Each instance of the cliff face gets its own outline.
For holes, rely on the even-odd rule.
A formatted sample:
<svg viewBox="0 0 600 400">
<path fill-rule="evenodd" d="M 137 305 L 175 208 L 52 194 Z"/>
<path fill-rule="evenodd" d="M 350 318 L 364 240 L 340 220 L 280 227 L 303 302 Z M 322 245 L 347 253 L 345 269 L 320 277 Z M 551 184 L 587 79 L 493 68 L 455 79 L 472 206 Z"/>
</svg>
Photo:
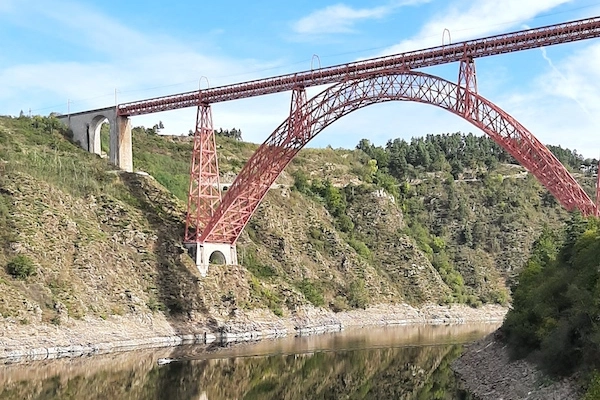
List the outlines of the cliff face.
<svg viewBox="0 0 600 400">
<path fill-rule="evenodd" d="M 163 315 L 172 320 L 193 322 L 205 326 L 217 326 L 219 321 L 257 309 L 269 309 L 274 316 L 291 316 L 299 307 L 310 304 L 336 311 L 365 307 L 370 304 L 407 302 L 413 304 L 452 302 L 506 302 L 506 281 L 521 265 L 542 223 L 558 227 L 566 214 L 555 204 L 542 204 L 543 190 L 533 180 L 508 178 L 500 181 L 449 182 L 438 177 L 413 182 L 397 199 L 364 178 L 365 156 L 359 150 L 304 149 L 278 180 L 279 187 L 270 191 L 249 223 L 238 244 L 240 267 L 211 267 L 208 278 L 202 279 L 182 246 L 187 164 L 190 158 L 191 142 L 134 131 L 134 168 L 149 172 L 151 176 L 117 172 L 103 159 L 85 152 L 69 142 L 67 133 L 54 119 L 38 118 L 0 119 L 0 313 L 5 321 L 24 325 L 38 323 L 61 325 L 72 319 Z M 219 138 L 220 163 L 225 183 L 235 175 L 256 146 L 230 139 Z M 497 196 L 518 196 L 518 203 L 500 207 L 488 200 Z M 308 190 L 302 184 L 302 173 L 307 179 Z"/>
</svg>

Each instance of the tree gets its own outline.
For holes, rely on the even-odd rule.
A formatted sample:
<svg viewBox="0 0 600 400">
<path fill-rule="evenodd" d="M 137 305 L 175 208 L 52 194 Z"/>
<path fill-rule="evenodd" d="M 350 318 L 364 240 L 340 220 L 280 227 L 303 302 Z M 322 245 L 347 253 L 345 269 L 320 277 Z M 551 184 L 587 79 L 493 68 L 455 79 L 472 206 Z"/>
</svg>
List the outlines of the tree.
<svg viewBox="0 0 600 400">
<path fill-rule="evenodd" d="M 242 131 L 235 128 L 235 127 L 230 130 L 227 129 L 223 130 L 223 128 L 219 128 L 219 130 L 214 130 L 215 135 L 231 138 L 237 140 L 242 140 Z"/>
</svg>

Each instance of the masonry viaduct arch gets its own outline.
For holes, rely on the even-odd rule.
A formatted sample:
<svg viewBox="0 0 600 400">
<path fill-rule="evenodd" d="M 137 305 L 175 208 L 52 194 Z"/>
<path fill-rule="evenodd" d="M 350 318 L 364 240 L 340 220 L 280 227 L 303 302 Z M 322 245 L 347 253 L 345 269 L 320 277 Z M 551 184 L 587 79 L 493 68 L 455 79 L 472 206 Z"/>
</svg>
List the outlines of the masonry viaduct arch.
<svg viewBox="0 0 600 400">
<path fill-rule="evenodd" d="M 476 85 L 468 80 L 471 75 L 474 79 L 474 71 L 463 75 L 462 66 L 458 81 L 464 84 L 459 85 L 438 77 L 423 73 L 401 69 L 372 72 L 334 85 L 307 101 L 303 88 L 296 88 L 293 93 L 290 115 L 270 136 L 250 158 L 231 186 L 197 238 L 198 243 L 213 243 L 228 244 L 233 248 L 243 229 L 274 181 L 293 158 L 307 143 L 325 128 L 341 117 L 366 106 L 389 101 L 411 101 L 434 105 L 456 114 L 479 128 L 512 155 L 518 162 L 529 170 L 558 200 L 568 211 L 577 208 L 587 215 L 598 215 L 596 205 L 555 156 L 521 124 L 493 103 L 476 93 Z"/>
<path fill-rule="evenodd" d="M 78 144 L 84 149 L 92 153 L 101 155 L 101 147 L 100 132 L 102 124 L 107 120 L 110 126 L 110 136 L 109 159 L 111 163 L 126 171 L 133 172 L 132 140 L 130 119 L 125 116 L 118 116 L 116 107 L 109 107 L 107 108 L 87 111 L 65 115 L 61 115 L 57 117 L 63 123 L 73 132 L 73 141 Z"/>
</svg>

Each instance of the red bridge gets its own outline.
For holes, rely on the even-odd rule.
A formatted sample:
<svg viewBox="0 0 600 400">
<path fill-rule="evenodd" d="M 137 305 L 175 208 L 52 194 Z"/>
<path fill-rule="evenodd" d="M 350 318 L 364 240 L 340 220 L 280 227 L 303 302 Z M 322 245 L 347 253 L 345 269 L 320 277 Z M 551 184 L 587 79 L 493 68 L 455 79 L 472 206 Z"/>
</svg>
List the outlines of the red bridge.
<svg viewBox="0 0 600 400">
<path fill-rule="evenodd" d="M 487 134 L 533 174 L 558 200 L 568 210 L 578 209 L 585 215 L 600 216 L 600 176 L 597 183 L 597 197 L 595 203 L 553 154 L 521 124 L 497 106 L 477 93 L 474 58 L 490 56 L 592 38 L 600 37 L 600 17 L 596 17 L 410 52 L 308 71 L 123 104 L 117 106 L 117 115 L 124 117 L 189 107 L 198 107 L 186 225 L 185 243 L 194 244 L 199 268 L 205 273 L 209 258 L 213 251 L 225 251 L 227 263 L 236 263 L 235 244 L 245 226 L 274 181 L 292 159 L 311 139 L 336 120 L 356 110 L 373 104 L 395 100 L 413 101 L 438 106 L 467 120 Z M 219 173 L 210 104 L 292 90 L 290 115 L 259 148 L 246 164 L 222 199 L 219 189 Z M 413 70 L 444 63 L 459 62 L 458 84 Z M 331 86 L 308 101 L 304 88 L 324 84 Z"/>
</svg>

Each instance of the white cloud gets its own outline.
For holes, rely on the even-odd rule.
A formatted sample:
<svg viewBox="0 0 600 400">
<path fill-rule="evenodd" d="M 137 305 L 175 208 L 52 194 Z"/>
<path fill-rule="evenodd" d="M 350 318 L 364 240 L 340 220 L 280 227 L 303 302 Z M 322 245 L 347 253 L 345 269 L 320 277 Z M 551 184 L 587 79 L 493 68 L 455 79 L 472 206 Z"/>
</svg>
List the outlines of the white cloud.
<svg viewBox="0 0 600 400">
<path fill-rule="evenodd" d="M 380 55 L 388 55 L 435 46 L 442 45 L 442 36 L 446 28 L 449 32 L 453 43 L 460 41 L 506 31 L 511 27 L 520 26 L 526 21 L 559 5 L 571 2 L 572 0 L 504 0 L 500 3 L 496 0 L 481 0 L 476 2 L 468 1 L 459 1 L 440 11 L 440 13 L 425 24 L 418 34 L 382 51 Z M 448 43 L 447 35 L 444 43 Z"/>
<path fill-rule="evenodd" d="M 78 4 L 55 2 L 52 7 L 45 7 L 34 1 L 28 1 L 24 6 L 14 10 L 8 16 L 18 26 L 64 43 L 61 47 L 73 46 L 73 50 L 59 61 L 43 61 L 42 57 L 34 62 L 5 64 L 0 69 L 0 110 L 4 113 L 16 114 L 21 110 L 27 112 L 30 107 L 34 113 L 47 114 L 52 111 L 66 113 L 69 99 L 71 112 L 114 105 L 114 91 L 116 88 L 119 103 L 198 89 L 201 76 L 208 77 L 208 83 L 203 78 L 202 87 L 223 85 L 235 80 L 256 79 L 260 73 L 254 72 L 279 66 L 276 62 L 264 63 L 249 59 L 243 60 L 222 56 L 205 55 L 206 47 L 196 43 L 193 47 L 169 37 L 138 32 L 103 14 L 94 9 Z M 194 125 L 194 112 L 140 118 L 141 121 L 163 119 L 167 127 L 175 133 L 185 132 Z M 81 51 L 94 53 L 93 61 L 78 61 Z M 223 127 L 229 127 L 228 121 L 219 120 Z M 34 21 L 44 19 L 44 24 L 35 25 Z"/>
<path fill-rule="evenodd" d="M 381 6 L 369 8 L 353 8 L 341 3 L 333 5 L 317 10 L 295 22 L 292 26 L 295 33 L 306 35 L 317 35 L 335 33 L 347 33 L 352 32 L 355 24 L 363 20 L 376 19 L 380 19 L 390 14 L 400 7 L 428 2 L 430 0 L 409 0 L 405 1 L 398 1 Z"/>
<path fill-rule="evenodd" d="M 380 19 L 392 11 L 391 7 L 381 7 L 357 9 L 352 8 L 343 4 L 336 4 L 314 12 L 294 23 L 293 28 L 296 33 L 303 34 L 345 33 L 351 32 L 354 24 L 360 20 L 369 19 Z"/>
<path fill-rule="evenodd" d="M 553 67 L 543 73 L 525 90 L 514 90 L 499 102 L 506 110 L 510 112 L 544 143 L 559 144 L 576 150 L 587 157 L 596 158 L 600 156 L 600 95 L 600 43 L 593 43 L 578 49 L 578 51 L 562 60 L 552 62 Z"/>
</svg>

